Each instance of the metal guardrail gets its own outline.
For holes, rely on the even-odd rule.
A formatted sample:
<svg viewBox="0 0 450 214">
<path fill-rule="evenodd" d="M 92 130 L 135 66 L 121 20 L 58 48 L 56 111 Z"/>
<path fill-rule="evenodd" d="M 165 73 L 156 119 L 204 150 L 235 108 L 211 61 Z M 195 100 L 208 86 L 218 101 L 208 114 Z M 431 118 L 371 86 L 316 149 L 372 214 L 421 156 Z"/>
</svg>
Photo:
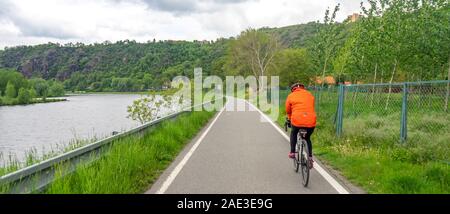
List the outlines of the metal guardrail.
<svg viewBox="0 0 450 214">
<path fill-rule="evenodd" d="M 62 176 L 72 173 L 76 168 L 79 163 L 89 163 L 99 158 L 103 152 L 104 148 L 119 139 L 135 134 L 169 119 L 174 118 L 195 108 L 196 106 L 192 106 L 180 111 L 155 120 L 132 129 L 109 137 L 62 154 L 46 160 L 21 169 L 17 171 L 10 173 L 0 177 L 0 185 L 4 185 L 8 187 L 7 192 L 15 194 L 20 193 L 29 193 L 42 191 L 46 187 L 53 182 L 55 175 L 58 171 L 58 166 L 62 166 L 64 163 L 64 169 L 61 173 Z M 203 106 L 209 104 L 218 99 L 201 104 L 197 106 Z"/>
</svg>

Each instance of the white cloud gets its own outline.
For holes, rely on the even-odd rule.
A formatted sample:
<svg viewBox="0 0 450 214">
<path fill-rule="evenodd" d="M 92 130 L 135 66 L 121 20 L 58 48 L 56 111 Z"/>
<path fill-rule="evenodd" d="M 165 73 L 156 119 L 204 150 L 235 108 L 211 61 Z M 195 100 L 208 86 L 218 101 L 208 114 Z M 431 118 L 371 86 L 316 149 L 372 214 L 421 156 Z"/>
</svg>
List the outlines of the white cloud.
<svg viewBox="0 0 450 214">
<path fill-rule="evenodd" d="M 342 6 L 338 17 L 341 21 L 348 15 L 359 10 L 359 2 L 354 0 L 323 0 L 319 1 L 301 0 L 209 0 L 101 0 L 97 1 L 85 0 L 0 0 L 0 48 L 6 46 L 36 44 L 40 43 L 53 42 L 65 43 L 70 42 L 83 42 L 87 43 L 133 39 L 143 42 L 154 39 L 161 40 L 171 39 L 198 40 L 211 40 L 220 37 L 234 36 L 248 27 L 258 28 L 263 26 L 276 27 L 304 23 L 311 21 L 322 20 L 324 12 L 327 7 L 333 7 L 339 2 Z"/>
</svg>

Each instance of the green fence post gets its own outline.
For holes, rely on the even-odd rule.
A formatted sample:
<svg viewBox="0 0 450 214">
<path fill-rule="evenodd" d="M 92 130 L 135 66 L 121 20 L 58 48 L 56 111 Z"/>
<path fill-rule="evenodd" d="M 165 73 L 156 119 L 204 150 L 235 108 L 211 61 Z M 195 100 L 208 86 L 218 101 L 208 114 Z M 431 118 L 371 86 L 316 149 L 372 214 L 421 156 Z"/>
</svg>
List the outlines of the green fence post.
<svg viewBox="0 0 450 214">
<path fill-rule="evenodd" d="M 400 140 L 401 142 L 405 142 L 407 138 L 407 109 L 408 85 L 409 84 L 405 83 L 403 84 L 403 88 L 402 107 L 401 119 L 400 136 Z"/>
<path fill-rule="evenodd" d="M 344 97 L 345 89 L 343 84 L 340 84 L 339 87 L 339 91 L 338 108 L 337 115 L 336 132 L 337 136 L 340 137 L 342 136 L 343 117 L 344 99 Z"/>
<path fill-rule="evenodd" d="M 316 102 L 315 111 L 320 113 L 320 109 L 318 108 L 320 108 L 321 96 L 321 89 L 322 88 L 318 87 L 316 89 L 316 94 L 315 99 L 317 100 Z"/>
</svg>

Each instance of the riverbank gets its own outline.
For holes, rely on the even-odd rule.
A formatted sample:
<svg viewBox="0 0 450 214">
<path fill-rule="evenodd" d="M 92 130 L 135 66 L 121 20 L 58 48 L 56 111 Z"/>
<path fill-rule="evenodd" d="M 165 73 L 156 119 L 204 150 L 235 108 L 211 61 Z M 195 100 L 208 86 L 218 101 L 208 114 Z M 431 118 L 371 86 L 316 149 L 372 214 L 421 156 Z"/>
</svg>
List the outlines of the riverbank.
<svg viewBox="0 0 450 214">
<path fill-rule="evenodd" d="M 145 133 L 141 136 L 131 136 L 115 142 L 102 158 L 89 165 L 79 165 L 74 173 L 57 180 L 49 186 L 45 193 L 57 194 L 64 193 L 143 193 L 169 165 L 183 148 L 214 115 L 216 113 L 204 111 L 202 112 L 193 112 L 180 116 L 176 119 L 163 122 Z"/>
<path fill-rule="evenodd" d="M 67 94 L 68 96 L 75 95 L 80 95 L 99 94 L 128 94 L 147 95 L 171 95 L 175 94 L 178 90 L 179 89 L 167 89 L 169 90 L 155 91 L 150 91 L 132 92 L 72 92 Z"/>
<path fill-rule="evenodd" d="M 63 98 L 48 98 L 45 100 L 44 100 L 40 98 L 36 98 L 32 100 L 28 103 L 20 103 L 18 99 L 10 99 L 0 98 L 0 106 L 10 106 L 23 105 L 27 105 L 43 103 L 47 103 L 58 102 L 67 101 L 67 99 Z"/>
</svg>

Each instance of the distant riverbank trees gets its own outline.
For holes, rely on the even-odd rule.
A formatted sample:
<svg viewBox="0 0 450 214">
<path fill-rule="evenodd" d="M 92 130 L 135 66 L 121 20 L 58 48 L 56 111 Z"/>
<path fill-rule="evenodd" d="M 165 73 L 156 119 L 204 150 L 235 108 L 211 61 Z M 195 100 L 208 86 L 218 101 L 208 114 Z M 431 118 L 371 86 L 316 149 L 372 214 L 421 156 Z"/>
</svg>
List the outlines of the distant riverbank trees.
<svg viewBox="0 0 450 214">
<path fill-rule="evenodd" d="M 64 86 L 59 82 L 50 80 L 48 81 L 39 78 L 27 79 L 20 73 L 15 71 L 10 70 L 0 69 L 0 105 L 8 105 L 27 104 L 39 102 L 46 102 L 46 97 L 60 97 L 65 95 Z M 42 99 L 35 99 L 40 98 Z"/>
<path fill-rule="evenodd" d="M 151 41 L 144 43 L 138 43 L 130 40 L 118 41 L 114 43 L 108 42 L 86 45 L 80 43 L 63 45 L 50 43 L 41 45 L 9 47 L 4 50 L 0 50 L 0 68 L 9 68 L 19 71 L 28 78 L 39 77 L 49 81 L 53 79 L 64 83 L 65 91 L 111 92 L 160 90 L 170 85 L 170 81 L 176 76 L 181 75 L 193 77 L 193 68 L 202 67 L 205 73 L 209 75 L 212 70 L 212 64 L 218 57 L 222 56 L 225 49 L 225 40 L 219 39 L 215 41 Z"/>
</svg>

